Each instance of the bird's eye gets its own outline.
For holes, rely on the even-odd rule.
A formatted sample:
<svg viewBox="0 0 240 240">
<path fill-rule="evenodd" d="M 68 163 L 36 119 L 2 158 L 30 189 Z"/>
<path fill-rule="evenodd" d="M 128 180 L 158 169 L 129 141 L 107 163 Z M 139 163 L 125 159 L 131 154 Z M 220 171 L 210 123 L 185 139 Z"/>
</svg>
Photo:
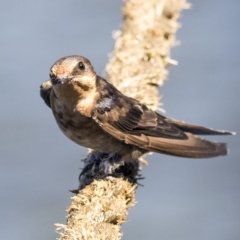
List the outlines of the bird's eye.
<svg viewBox="0 0 240 240">
<path fill-rule="evenodd" d="M 85 70 L 85 66 L 83 62 L 79 62 L 79 64 L 78 65 L 80 70 Z"/>
</svg>

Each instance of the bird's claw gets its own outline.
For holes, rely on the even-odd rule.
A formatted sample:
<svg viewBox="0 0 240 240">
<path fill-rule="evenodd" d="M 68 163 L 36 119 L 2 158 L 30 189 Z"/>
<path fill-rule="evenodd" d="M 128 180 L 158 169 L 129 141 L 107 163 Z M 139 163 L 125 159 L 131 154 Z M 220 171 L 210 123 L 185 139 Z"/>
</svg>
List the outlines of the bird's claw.
<svg viewBox="0 0 240 240">
<path fill-rule="evenodd" d="M 124 161 L 120 158 L 115 156 L 117 155 L 113 154 L 110 154 L 108 158 L 104 163 L 104 173 L 108 175 L 111 174 L 113 174 L 116 170 L 118 168 L 123 165 L 124 165 Z"/>
</svg>

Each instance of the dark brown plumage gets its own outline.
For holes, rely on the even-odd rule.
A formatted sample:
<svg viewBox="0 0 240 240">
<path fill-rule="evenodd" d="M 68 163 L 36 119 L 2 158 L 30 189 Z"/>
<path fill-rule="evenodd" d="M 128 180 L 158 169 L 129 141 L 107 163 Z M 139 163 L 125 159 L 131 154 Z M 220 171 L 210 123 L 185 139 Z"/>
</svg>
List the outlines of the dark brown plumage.
<svg viewBox="0 0 240 240">
<path fill-rule="evenodd" d="M 227 148 L 225 143 L 216 143 L 201 139 L 192 134 L 215 134 L 228 135 L 233 133 L 226 131 L 220 131 L 182 122 L 167 118 L 153 111 L 138 101 L 128 97 L 121 93 L 112 85 L 104 79 L 96 75 L 90 62 L 86 58 L 79 56 L 68 56 L 57 61 L 51 68 L 50 75 L 51 79 L 43 83 L 40 90 L 41 96 L 45 102 L 52 110 L 58 125 L 65 135 L 78 144 L 96 150 L 107 153 L 117 153 L 125 161 L 136 159 L 145 153 L 151 151 L 177 156 L 193 158 L 208 158 L 227 154 Z"/>
</svg>

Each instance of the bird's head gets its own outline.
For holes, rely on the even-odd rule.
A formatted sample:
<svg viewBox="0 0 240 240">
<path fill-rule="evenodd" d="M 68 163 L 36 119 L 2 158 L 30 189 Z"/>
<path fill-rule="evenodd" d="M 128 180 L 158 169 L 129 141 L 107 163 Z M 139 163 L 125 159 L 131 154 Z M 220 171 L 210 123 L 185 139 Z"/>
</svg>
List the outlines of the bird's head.
<svg viewBox="0 0 240 240">
<path fill-rule="evenodd" d="M 89 60 L 81 56 L 74 55 L 70 56 L 64 57 L 54 63 L 50 70 L 50 76 L 54 91 L 58 96 L 58 94 L 63 95 L 73 96 L 77 94 L 80 95 L 84 92 L 90 91 L 96 87 L 96 74 Z"/>
<path fill-rule="evenodd" d="M 91 85 L 91 82 L 95 80 L 96 76 L 96 74 L 89 60 L 81 56 L 73 55 L 71 56 L 63 57 L 54 63 L 50 70 L 50 77 L 53 85 L 62 84 L 68 83 L 76 81 L 80 82 L 84 85 Z"/>
</svg>

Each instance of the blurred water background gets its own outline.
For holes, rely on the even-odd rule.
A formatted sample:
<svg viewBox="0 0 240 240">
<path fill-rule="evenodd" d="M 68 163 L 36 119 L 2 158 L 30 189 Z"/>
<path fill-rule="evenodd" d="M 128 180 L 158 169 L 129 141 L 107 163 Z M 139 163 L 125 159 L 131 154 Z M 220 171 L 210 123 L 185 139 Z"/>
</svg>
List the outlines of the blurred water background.
<svg viewBox="0 0 240 240">
<path fill-rule="evenodd" d="M 26 240 L 54 239 L 58 236 L 55 232 L 54 223 L 65 223 L 66 209 L 70 202 L 70 189 L 75 189 L 78 185 L 79 168 L 83 165 L 80 161 L 86 154 L 86 150 L 67 139 L 59 130 L 50 110 L 45 105 L 39 95 L 39 86 L 48 76 L 50 66 L 59 58 L 66 55 L 77 54 L 85 56 L 90 59 L 97 72 L 101 75 L 108 59 L 107 55 L 112 49 L 114 42 L 110 35 L 112 31 L 120 28 L 122 0 L 85 1 L 59 0 L 46 1 L 13 0 L 0 2 L 0 60 L 1 64 L 0 95 L 1 110 L 0 115 L 0 233 L 0 239 L 22 239 Z M 123 239 L 204 240 L 240 240 L 240 136 L 231 137 L 211 137 L 211 139 L 229 142 L 230 156 L 207 160 L 193 160 L 154 154 L 148 157 L 149 166 L 143 169 L 144 185 L 137 190 L 137 205 L 130 210 L 129 221 L 123 227 L 124 235 Z M 179 61 L 179 65 L 170 68 L 169 80 L 160 91 L 163 96 L 164 107 L 168 116 L 190 122 L 220 129 L 233 130 L 240 133 L 240 13 L 240 1 L 236 0 L 223 1 L 209 0 L 202 1 L 192 0 L 192 10 L 183 11 L 181 21 L 183 28 L 178 31 L 177 36 L 182 45 L 173 49 L 172 58 Z"/>
</svg>

